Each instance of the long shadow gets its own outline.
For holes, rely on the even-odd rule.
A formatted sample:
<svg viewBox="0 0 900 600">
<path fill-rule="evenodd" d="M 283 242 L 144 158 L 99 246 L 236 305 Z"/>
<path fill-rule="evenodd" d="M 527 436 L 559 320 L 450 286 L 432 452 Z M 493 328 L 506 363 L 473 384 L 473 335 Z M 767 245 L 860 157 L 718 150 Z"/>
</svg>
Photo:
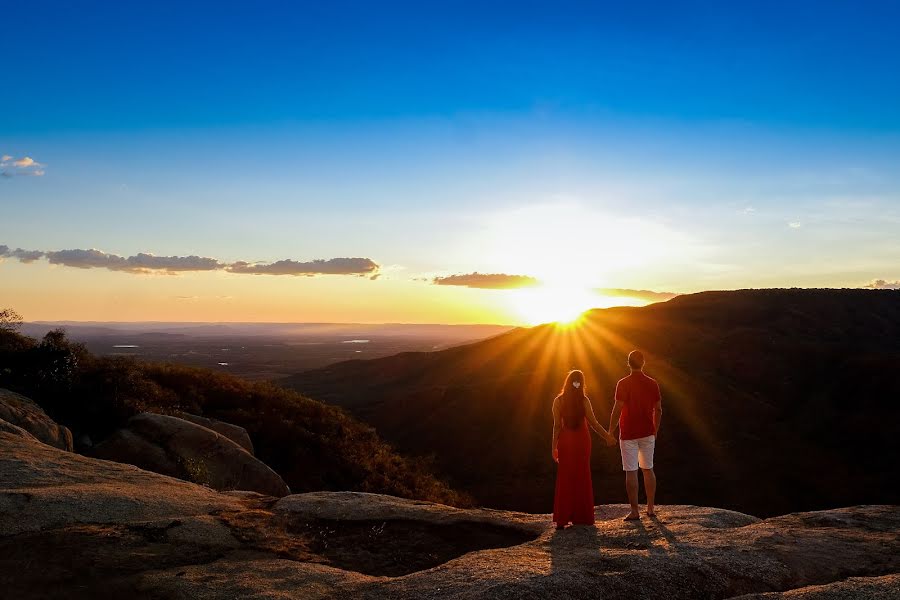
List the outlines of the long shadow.
<svg viewBox="0 0 900 600">
<path fill-rule="evenodd" d="M 555 530 L 552 534 L 549 542 L 550 556 L 550 570 L 553 574 L 583 570 L 586 563 L 596 561 L 601 548 L 598 530 L 595 525 L 574 525 L 562 530 Z"/>
<path fill-rule="evenodd" d="M 602 506 L 597 508 L 597 523 L 603 530 L 603 534 L 598 526 L 570 526 L 563 530 L 555 530 L 549 539 L 550 569 L 553 574 L 569 571 L 583 571 L 587 565 L 592 565 L 598 572 L 609 572 L 623 567 L 628 560 L 617 556 L 622 551 L 643 551 L 659 556 L 690 552 L 690 548 L 685 546 L 667 526 L 660 516 L 648 517 L 642 516 L 641 520 L 624 522 L 620 519 L 629 511 L 618 507 Z"/>
<path fill-rule="evenodd" d="M 647 552 L 654 555 L 665 555 L 680 551 L 678 540 L 657 516 L 651 519 L 644 517 L 638 521 L 623 522 L 622 518 L 629 512 L 627 508 L 604 506 L 597 508 L 597 525 L 575 525 L 553 532 L 549 539 L 551 573 L 559 573 L 579 571 L 583 572 L 586 568 L 601 573 L 627 568 L 628 559 L 621 556 L 621 551 Z"/>
</svg>

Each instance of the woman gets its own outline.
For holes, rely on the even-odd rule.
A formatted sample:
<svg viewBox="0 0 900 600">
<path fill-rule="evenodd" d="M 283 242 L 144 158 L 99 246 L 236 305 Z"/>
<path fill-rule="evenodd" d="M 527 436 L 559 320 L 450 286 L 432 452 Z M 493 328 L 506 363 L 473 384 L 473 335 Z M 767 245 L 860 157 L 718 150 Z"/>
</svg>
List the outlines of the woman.
<svg viewBox="0 0 900 600">
<path fill-rule="evenodd" d="M 568 523 L 592 525 L 594 521 L 594 505 L 590 466 L 591 441 L 588 424 L 610 445 L 615 444 L 615 439 L 596 419 L 589 399 L 586 394 L 583 371 L 573 370 L 568 373 L 562 390 L 553 402 L 553 432 L 552 455 L 558 466 L 555 494 L 553 520 L 559 529 L 563 529 Z"/>
</svg>

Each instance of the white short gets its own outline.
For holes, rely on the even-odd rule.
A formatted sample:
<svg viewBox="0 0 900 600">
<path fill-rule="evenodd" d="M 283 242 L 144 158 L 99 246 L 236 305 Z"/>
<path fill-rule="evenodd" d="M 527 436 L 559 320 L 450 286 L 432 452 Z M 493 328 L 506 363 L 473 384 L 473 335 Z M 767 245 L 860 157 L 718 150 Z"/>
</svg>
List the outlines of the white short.
<svg viewBox="0 0 900 600">
<path fill-rule="evenodd" d="M 639 467 L 642 469 L 652 469 L 655 445 L 655 436 L 652 435 L 642 438 L 627 440 L 620 440 L 620 444 L 623 468 L 624 471 L 636 471 Z"/>
</svg>

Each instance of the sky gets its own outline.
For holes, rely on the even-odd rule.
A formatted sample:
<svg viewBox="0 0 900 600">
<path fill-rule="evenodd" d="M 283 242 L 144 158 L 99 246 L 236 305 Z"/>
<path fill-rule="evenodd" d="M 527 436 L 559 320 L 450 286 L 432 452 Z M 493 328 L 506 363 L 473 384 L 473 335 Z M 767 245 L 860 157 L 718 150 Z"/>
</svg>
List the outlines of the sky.
<svg viewBox="0 0 900 600">
<path fill-rule="evenodd" d="M 591 306 L 638 304 L 696 291 L 753 287 L 900 287 L 900 43 L 896 34 L 900 5 L 895 2 L 612 3 L 522 2 L 215 2 L 53 2 L 4 5 L 0 102 L 0 307 L 11 306 L 28 320 L 532 323 L 562 318 Z"/>
</svg>

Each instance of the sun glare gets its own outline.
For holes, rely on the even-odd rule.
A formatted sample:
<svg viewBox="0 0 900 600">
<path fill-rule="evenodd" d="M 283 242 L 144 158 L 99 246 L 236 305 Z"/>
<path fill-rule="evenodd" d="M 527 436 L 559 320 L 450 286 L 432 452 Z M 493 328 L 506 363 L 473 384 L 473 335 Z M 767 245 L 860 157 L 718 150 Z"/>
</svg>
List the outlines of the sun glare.
<svg viewBox="0 0 900 600">
<path fill-rule="evenodd" d="M 510 296 L 512 307 L 521 318 L 531 325 L 553 322 L 561 324 L 574 324 L 584 312 L 598 305 L 599 297 L 585 289 L 542 286 L 538 287 L 512 290 Z"/>
</svg>

